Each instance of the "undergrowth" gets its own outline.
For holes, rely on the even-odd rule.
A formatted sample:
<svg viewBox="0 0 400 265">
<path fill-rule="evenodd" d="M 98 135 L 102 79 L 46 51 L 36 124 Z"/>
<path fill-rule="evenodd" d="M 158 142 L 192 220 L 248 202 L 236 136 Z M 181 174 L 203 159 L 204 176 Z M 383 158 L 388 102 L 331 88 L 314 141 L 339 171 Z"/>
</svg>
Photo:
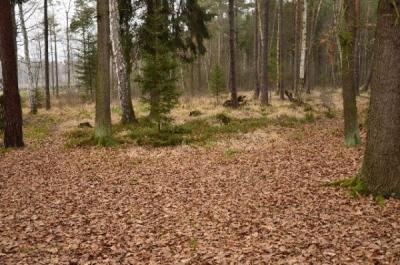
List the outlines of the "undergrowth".
<svg viewBox="0 0 400 265">
<path fill-rule="evenodd" d="M 382 207 L 385 206 L 385 197 L 379 194 L 372 194 L 364 180 L 362 180 L 358 175 L 354 177 L 341 180 L 333 181 L 335 182 L 328 183 L 328 186 L 345 188 L 349 190 L 352 197 L 354 198 L 358 198 L 361 196 L 368 196 L 373 195 L 375 202 Z"/>
<path fill-rule="evenodd" d="M 147 118 L 141 118 L 137 124 L 127 125 L 118 124 L 113 127 L 114 135 L 119 135 L 123 133 L 131 140 L 141 146 L 163 147 L 170 146 L 176 146 L 184 144 L 197 144 L 205 146 L 214 141 L 218 140 L 219 138 L 235 134 L 243 134 L 252 132 L 258 129 L 272 125 L 284 127 L 295 127 L 307 123 L 311 123 L 315 121 L 315 117 L 312 113 L 308 113 L 304 118 L 298 118 L 285 115 L 270 119 L 266 116 L 240 119 L 231 117 L 225 113 L 221 113 L 209 118 L 200 118 L 191 120 L 181 124 L 166 123 L 160 126 Z M 67 133 L 67 146 L 72 147 L 78 147 L 90 145 L 102 145 L 111 146 L 121 142 L 127 142 L 129 139 L 119 137 L 111 139 L 106 143 L 97 143 L 93 136 L 93 130 L 89 129 L 77 129 Z"/>
</svg>

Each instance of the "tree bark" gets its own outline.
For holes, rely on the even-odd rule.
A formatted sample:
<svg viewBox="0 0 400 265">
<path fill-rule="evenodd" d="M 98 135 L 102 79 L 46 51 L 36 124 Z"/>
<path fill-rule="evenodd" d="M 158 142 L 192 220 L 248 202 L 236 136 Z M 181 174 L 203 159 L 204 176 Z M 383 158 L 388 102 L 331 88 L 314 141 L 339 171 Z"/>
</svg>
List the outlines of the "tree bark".
<svg viewBox="0 0 400 265">
<path fill-rule="evenodd" d="M 259 41 L 259 24 L 258 19 L 259 21 L 258 1 L 260 0 L 256 0 L 255 3 L 255 21 L 254 42 L 254 72 L 255 84 L 254 99 L 258 99 L 260 94 L 260 90 L 259 67 L 260 63 L 259 52 L 260 48 Z"/>
<path fill-rule="evenodd" d="M 57 37 L 56 27 L 55 20 L 53 26 L 54 47 L 55 71 L 55 80 L 56 92 L 56 96 L 59 97 L 59 81 L 58 64 L 58 54 Z"/>
<path fill-rule="evenodd" d="M 27 68 L 28 78 L 28 87 L 29 97 L 30 111 L 33 115 L 37 113 L 37 104 L 36 93 L 35 82 L 32 70 L 31 60 L 30 59 L 29 46 L 29 42 L 24 16 L 22 3 L 18 3 L 19 14 L 22 34 L 23 38 L 24 48 L 24 57 Z"/>
<path fill-rule="evenodd" d="M 374 71 L 372 86 L 367 142 L 361 177 L 365 180 L 371 192 L 386 196 L 400 196 L 400 77 L 400 33 L 397 14 L 393 3 L 400 7 L 400 0 L 392 1 L 381 0 L 379 3 L 375 50 Z"/>
<path fill-rule="evenodd" d="M 50 80 L 49 73 L 50 75 L 49 68 L 49 33 L 48 12 L 48 0 L 44 0 L 44 27 L 45 57 L 45 101 L 46 110 L 48 110 L 51 108 L 50 95 Z"/>
<path fill-rule="evenodd" d="M 285 88 L 283 76 L 284 66 L 283 67 L 284 59 L 284 52 L 283 54 L 284 48 L 284 44 L 283 39 L 284 35 L 283 26 L 284 28 L 283 11 L 283 0 L 279 0 L 279 12 L 280 16 L 279 23 L 279 59 L 279 74 L 278 78 L 279 82 L 279 87 L 280 99 L 283 100 L 285 99 Z"/>
<path fill-rule="evenodd" d="M 97 73 L 96 82 L 96 117 L 95 136 L 100 144 L 103 144 L 106 139 L 112 135 L 111 126 L 110 96 L 110 66 L 109 62 L 110 58 L 110 38 L 109 40 L 110 32 L 109 9 L 109 0 L 97 0 L 97 13 L 98 35 Z"/>
<path fill-rule="evenodd" d="M 121 123 L 126 124 L 135 123 L 136 121 L 134 110 L 133 108 L 131 94 L 129 84 L 129 75 L 124 57 L 123 52 L 121 41 L 120 30 L 120 21 L 119 14 L 118 1 L 110 1 L 110 9 L 111 31 L 111 36 L 114 64 L 116 68 L 116 72 L 118 92 L 121 109 Z"/>
<path fill-rule="evenodd" d="M 261 93 L 261 105 L 265 106 L 269 104 L 269 73 L 268 69 L 269 61 L 269 37 L 268 39 L 269 33 L 269 0 L 263 0 L 264 2 L 263 19 L 264 17 L 263 26 L 263 36 L 264 34 L 263 43 L 263 83 Z"/>
<path fill-rule="evenodd" d="M 3 90 L 4 96 L 5 125 L 4 136 L 4 144 L 6 148 L 13 147 L 24 147 L 22 127 L 22 111 L 18 85 L 18 78 L 16 46 L 16 31 L 13 22 L 13 8 L 11 5 L 10 1 L 0 1 L 0 57 L 2 65 L 2 71 L 4 86 Z"/>
<path fill-rule="evenodd" d="M 235 44 L 235 11 L 234 0 L 229 0 L 229 42 L 230 48 L 229 46 L 230 62 L 230 63 L 229 86 L 231 94 L 232 106 L 233 108 L 237 108 L 239 107 L 237 94 L 236 81 L 236 60 L 235 55 L 236 57 Z"/>
<path fill-rule="evenodd" d="M 345 142 L 347 146 L 353 146 L 361 144 L 361 140 L 358 125 L 357 110 L 355 81 L 356 58 L 355 54 L 356 38 L 356 34 L 355 5 L 354 0 L 346 0 L 343 2 L 344 6 L 344 18 L 339 36 L 342 48 L 342 61 L 343 59 L 342 71 L 343 101 L 345 133 Z"/>
</svg>

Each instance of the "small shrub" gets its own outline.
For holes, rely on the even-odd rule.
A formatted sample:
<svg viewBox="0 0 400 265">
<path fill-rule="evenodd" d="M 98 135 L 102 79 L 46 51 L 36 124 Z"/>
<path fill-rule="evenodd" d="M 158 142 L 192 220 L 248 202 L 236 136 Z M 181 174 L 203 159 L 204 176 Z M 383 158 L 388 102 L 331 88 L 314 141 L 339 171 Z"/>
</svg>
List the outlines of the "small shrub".
<svg viewBox="0 0 400 265">
<path fill-rule="evenodd" d="M 231 118 L 227 115 L 223 113 L 219 113 L 221 114 L 217 114 L 216 117 L 217 121 L 218 121 L 225 125 L 229 124 L 231 122 Z"/>
<path fill-rule="evenodd" d="M 313 111 L 313 107 L 309 104 L 305 104 L 304 108 L 304 112 L 309 112 Z"/>
<path fill-rule="evenodd" d="M 324 112 L 325 117 L 329 119 L 332 119 L 336 117 L 336 113 L 331 109 L 328 109 L 328 110 Z"/>
<path fill-rule="evenodd" d="M 309 112 L 307 112 L 304 119 L 306 121 L 304 122 L 310 123 L 314 123 L 316 119 L 313 113 Z"/>
<path fill-rule="evenodd" d="M 190 117 L 198 117 L 202 115 L 202 112 L 198 110 L 193 110 L 195 111 L 191 111 L 189 114 Z"/>
</svg>

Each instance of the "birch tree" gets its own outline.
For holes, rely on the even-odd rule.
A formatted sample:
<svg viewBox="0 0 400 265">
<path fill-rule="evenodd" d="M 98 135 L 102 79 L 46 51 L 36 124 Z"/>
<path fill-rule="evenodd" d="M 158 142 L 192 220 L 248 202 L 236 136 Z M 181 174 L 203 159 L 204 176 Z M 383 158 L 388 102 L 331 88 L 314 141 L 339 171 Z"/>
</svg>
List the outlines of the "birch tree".
<svg viewBox="0 0 400 265">
<path fill-rule="evenodd" d="M 121 124 L 127 124 L 136 122 L 135 114 L 133 108 L 130 89 L 129 82 L 129 73 L 127 69 L 127 63 L 124 58 L 122 46 L 121 41 L 120 18 L 119 13 L 119 1 L 110 1 L 110 10 L 111 32 L 111 36 L 113 55 L 114 64 L 116 68 L 116 73 L 118 88 L 118 92 L 121 109 Z"/>
<path fill-rule="evenodd" d="M 24 12 L 22 2 L 18 3 L 18 8 L 20 21 L 21 31 L 23 39 L 24 51 L 24 60 L 27 68 L 28 80 L 29 103 L 30 107 L 30 111 L 33 115 L 37 113 L 37 106 L 36 91 L 35 82 L 32 70 L 31 60 L 30 59 L 29 42 L 28 35 L 25 23 Z"/>
</svg>

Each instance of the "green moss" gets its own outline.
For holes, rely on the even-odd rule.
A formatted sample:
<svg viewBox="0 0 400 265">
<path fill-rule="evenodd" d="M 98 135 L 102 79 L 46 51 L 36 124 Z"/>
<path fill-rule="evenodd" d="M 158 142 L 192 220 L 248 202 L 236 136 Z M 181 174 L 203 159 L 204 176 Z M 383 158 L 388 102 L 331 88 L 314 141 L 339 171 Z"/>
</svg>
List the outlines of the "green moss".
<svg viewBox="0 0 400 265">
<path fill-rule="evenodd" d="M 349 189 L 350 193 L 352 197 L 357 198 L 361 196 L 366 196 L 373 195 L 374 197 L 374 201 L 383 208 L 385 205 L 385 197 L 380 194 L 372 194 L 372 193 L 369 189 L 366 183 L 360 176 L 361 175 L 354 176 L 356 177 L 336 181 L 329 183 L 328 182 L 328 186 L 335 187 L 340 187 L 344 188 Z"/>
<path fill-rule="evenodd" d="M 357 129 L 355 132 L 347 134 L 345 137 L 345 143 L 347 147 L 354 147 L 360 145 L 362 143 L 359 130 Z"/>
<path fill-rule="evenodd" d="M 94 146 L 98 146 L 96 145 L 102 146 L 109 147 L 117 145 L 119 141 L 113 137 L 107 136 L 109 137 L 95 137 L 93 129 L 92 129 L 86 128 L 88 129 L 76 129 L 69 132 L 65 135 L 67 140 L 66 142 L 66 146 L 71 148 L 75 147 Z"/>
</svg>

